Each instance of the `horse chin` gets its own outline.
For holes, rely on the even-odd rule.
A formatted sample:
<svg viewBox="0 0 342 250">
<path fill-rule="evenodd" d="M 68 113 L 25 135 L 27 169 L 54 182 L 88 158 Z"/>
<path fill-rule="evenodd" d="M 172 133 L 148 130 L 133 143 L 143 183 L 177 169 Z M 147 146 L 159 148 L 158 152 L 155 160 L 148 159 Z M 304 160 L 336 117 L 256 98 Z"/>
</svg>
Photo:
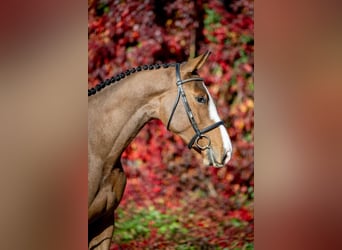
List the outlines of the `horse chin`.
<svg viewBox="0 0 342 250">
<path fill-rule="evenodd" d="M 211 148 L 207 148 L 205 152 L 206 152 L 206 157 L 204 157 L 203 161 L 204 165 L 208 166 L 212 166 L 216 168 L 221 168 L 225 165 L 224 164 L 218 163 L 215 158 L 213 150 Z"/>
</svg>

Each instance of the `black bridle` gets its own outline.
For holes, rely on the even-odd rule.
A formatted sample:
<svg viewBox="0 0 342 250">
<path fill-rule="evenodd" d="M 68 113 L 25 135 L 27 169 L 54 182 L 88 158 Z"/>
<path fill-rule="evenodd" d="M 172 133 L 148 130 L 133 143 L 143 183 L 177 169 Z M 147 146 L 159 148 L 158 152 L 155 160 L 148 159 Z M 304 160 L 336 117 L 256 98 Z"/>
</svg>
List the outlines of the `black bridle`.
<svg viewBox="0 0 342 250">
<path fill-rule="evenodd" d="M 186 112 L 186 113 L 193 128 L 195 132 L 195 134 L 188 144 L 188 149 L 192 148 L 192 147 L 195 142 L 196 147 L 201 150 L 204 150 L 209 148 L 211 144 L 211 141 L 209 137 L 205 135 L 204 134 L 216 128 L 221 125 L 224 125 L 224 122 L 222 120 L 211 125 L 201 130 L 199 128 L 196 122 L 192 111 L 187 100 L 185 92 L 182 85 L 185 83 L 193 81 L 203 81 L 203 79 L 198 77 L 182 80 L 180 74 L 180 64 L 176 62 L 175 68 L 176 66 L 176 86 L 177 84 L 178 93 L 170 116 L 167 124 L 167 128 L 169 131 L 169 127 L 174 114 L 178 104 L 181 96 Z M 203 139 L 207 139 L 207 142 L 206 146 L 201 146 L 198 142 Z"/>
</svg>

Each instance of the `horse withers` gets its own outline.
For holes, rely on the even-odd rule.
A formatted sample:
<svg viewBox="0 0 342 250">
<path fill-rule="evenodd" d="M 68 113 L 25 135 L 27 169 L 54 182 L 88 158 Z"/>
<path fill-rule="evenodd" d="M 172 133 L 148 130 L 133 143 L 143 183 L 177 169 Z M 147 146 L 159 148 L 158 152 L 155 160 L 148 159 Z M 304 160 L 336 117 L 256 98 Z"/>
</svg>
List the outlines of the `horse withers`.
<svg viewBox="0 0 342 250">
<path fill-rule="evenodd" d="M 102 82 L 88 91 L 88 227 L 88 248 L 95 250 L 109 250 L 114 229 L 114 212 L 121 200 L 126 184 L 126 177 L 120 162 L 121 154 L 146 123 L 152 119 L 160 119 L 170 131 L 178 135 L 187 143 L 189 148 L 201 153 L 203 157 L 204 164 L 216 167 L 222 167 L 231 159 L 232 147 L 227 131 L 219 117 L 213 100 L 204 84 L 204 80 L 197 75 L 197 70 L 201 68 L 211 52 L 207 52 L 202 55 L 183 63 L 146 65 L 128 70 Z"/>
</svg>

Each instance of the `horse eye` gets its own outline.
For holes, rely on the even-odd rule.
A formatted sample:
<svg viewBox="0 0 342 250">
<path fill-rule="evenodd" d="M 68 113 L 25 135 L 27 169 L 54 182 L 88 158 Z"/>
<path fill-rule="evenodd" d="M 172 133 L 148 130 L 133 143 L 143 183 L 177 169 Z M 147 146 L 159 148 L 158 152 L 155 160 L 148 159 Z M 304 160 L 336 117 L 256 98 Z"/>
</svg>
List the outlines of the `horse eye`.
<svg viewBox="0 0 342 250">
<path fill-rule="evenodd" d="M 207 101 L 206 97 L 202 96 L 198 96 L 197 98 L 196 96 L 196 100 L 198 103 L 205 104 Z"/>
</svg>

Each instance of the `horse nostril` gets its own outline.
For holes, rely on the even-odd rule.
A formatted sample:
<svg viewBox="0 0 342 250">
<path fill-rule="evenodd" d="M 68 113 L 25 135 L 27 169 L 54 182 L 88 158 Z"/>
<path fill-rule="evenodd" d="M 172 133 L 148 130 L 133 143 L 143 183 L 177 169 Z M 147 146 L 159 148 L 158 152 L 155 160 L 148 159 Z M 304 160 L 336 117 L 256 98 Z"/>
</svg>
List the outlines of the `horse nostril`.
<svg viewBox="0 0 342 250">
<path fill-rule="evenodd" d="M 228 163 L 229 159 L 230 161 L 231 155 L 231 151 L 226 151 L 222 159 L 222 163 L 224 164 Z"/>
<path fill-rule="evenodd" d="M 223 157 L 222 160 L 222 162 L 224 165 L 227 158 L 228 154 L 227 156 L 227 152 L 226 152 Z"/>
</svg>

